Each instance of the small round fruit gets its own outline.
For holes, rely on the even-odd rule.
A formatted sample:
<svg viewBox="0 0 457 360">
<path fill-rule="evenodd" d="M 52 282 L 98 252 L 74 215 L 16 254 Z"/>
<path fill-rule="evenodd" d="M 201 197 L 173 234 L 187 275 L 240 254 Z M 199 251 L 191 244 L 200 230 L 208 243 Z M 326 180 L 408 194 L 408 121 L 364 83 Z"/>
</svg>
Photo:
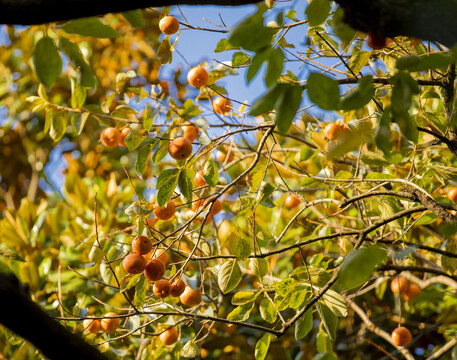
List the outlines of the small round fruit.
<svg viewBox="0 0 457 360">
<path fill-rule="evenodd" d="M 393 342 L 395 346 L 405 346 L 411 342 L 412 338 L 412 336 L 410 332 L 407 328 L 400 326 L 393 331 L 391 335 L 392 341 Z"/>
<path fill-rule="evenodd" d="M 116 331 L 120 324 L 120 319 L 118 318 L 112 318 L 119 315 L 113 312 L 109 312 L 104 316 L 108 318 L 101 319 L 101 327 L 105 333 L 112 333 Z"/>
<path fill-rule="evenodd" d="M 134 252 L 140 255 L 144 255 L 149 253 L 152 250 L 153 244 L 149 237 L 142 235 L 141 235 L 137 237 L 132 241 L 132 248 Z"/>
<path fill-rule="evenodd" d="M 169 143 L 168 150 L 169 153 L 171 157 L 177 160 L 184 160 L 188 158 L 192 153 L 193 150 L 191 141 L 189 141 L 189 139 L 185 137 L 178 137 Z"/>
<path fill-rule="evenodd" d="M 185 290 L 186 286 L 184 282 L 180 279 L 176 279 L 172 282 L 171 287 L 170 295 L 173 297 L 180 297 L 183 293 Z"/>
<path fill-rule="evenodd" d="M 219 96 L 213 100 L 212 104 L 214 112 L 222 115 L 230 111 L 231 107 L 231 101 L 225 97 Z"/>
<path fill-rule="evenodd" d="M 387 45 L 387 41 L 385 37 L 376 35 L 372 33 L 368 33 L 367 41 L 367 45 L 373 49 L 376 50 L 380 50 L 386 47 Z"/>
<path fill-rule="evenodd" d="M 160 336 L 159 337 L 163 344 L 166 345 L 170 345 L 175 344 L 179 337 L 179 335 L 176 329 L 175 328 L 171 328 L 160 334 Z"/>
<path fill-rule="evenodd" d="M 195 66 L 197 67 L 194 67 L 188 72 L 187 77 L 188 83 L 193 86 L 197 88 L 199 88 L 206 84 L 208 81 L 209 76 L 207 72 L 204 68 L 200 66 Z"/>
<path fill-rule="evenodd" d="M 342 125 L 335 123 L 330 123 L 324 128 L 324 132 L 326 139 L 331 141 L 336 140 L 342 136 L 349 128 L 346 124 Z"/>
<path fill-rule="evenodd" d="M 457 187 L 454 187 L 450 189 L 448 193 L 448 197 L 451 201 L 456 202 L 457 202 Z"/>
<path fill-rule="evenodd" d="M 121 140 L 121 134 L 119 130 L 113 127 L 110 127 L 103 129 L 100 135 L 100 140 L 103 145 L 111 148 L 115 147 L 119 145 Z"/>
<path fill-rule="evenodd" d="M 165 279 L 162 279 L 155 282 L 153 287 L 153 291 L 156 296 L 160 298 L 166 298 L 169 294 L 170 296 L 171 289 L 171 285 L 169 281 Z"/>
<path fill-rule="evenodd" d="M 171 219 L 174 215 L 176 211 L 176 208 L 174 203 L 173 200 L 169 200 L 167 204 L 164 208 L 161 208 L 156 202 L 153 208 L 153 212 L 156 218 L 160 220 L 167 220 Z"/>
<path fill-rule="evenodd" d="M 200 290 L 193 290 L 190 286 L 186 286 L 184 291 L 180 296 L 180 300 L 183 305 L 189 306 L 193 306 L 197 305 L 201 302 L 202 296 L 202 294 Z"/>
<path fill-rule="evenodd" d="M 160 31 L 166 35 L 171 35 L 176 33 L 179 29 L 179 23 L 177 19 L 173 16 L 165 16 L 160 20 L 159 25 L 159 29 L 162 30 Z"/>
<path fill-rule="evenodd" d="M 138 254 L 129 254 L 124 258 L 123 263 L 123 267 L 125 271 L 129 274 L 139 274 L 144 271 L 146 264 L 146 259 L 142 256 Z"/>
<path fill-rule="evenodd" d="M 101 328 L 101 322 L 97 319 L 85 319 L 83 322 L 83 326 L 85 330 L 91 333 L 95 334 L 99 332 Z"/>
<path fill-rule="evenodd" d="M 128 134 L 131 130 L 129 127 L 125 127 L 127 128 L 122 129 L 120 133 L 121 134 L 120 141 L 119 145 L 123 147 L 126 147 L 125 140 Z"/>
<path fill-rule="evenodd" d="M 216 153 L 216 159 L 221 162 L 225 162 L 227 158 L 227 162 L 229 162 L 233 161 L 234 157 L 234 149 L 232 148 L 224 147 L 224 149 L 222 150 L 218 150 Z M 227 157 L 228 154 L 228 159 Z"/>
<path fill-rule="evenodd" d="M 199 128 L 188 121 L 186 121 L 181 128 L 183 132 L 183 136 L 187 138 L 191 142 L 198 138 L 199 134 Z"/>
<path fill-rule="evenodd" d="M 157 259 L 155 259 L 148 261 L 145 268 L 144 269 L 144 274 L 148 280 L 152 281 L 156 281 L 161 279 L 164 276 L 165 272 L 165 264 L 161 261 Z"/>
<path fill-rule="evenodd" d="M 293 208 L 298 206 L 301 202 L 299 198 L 292 193 L 290 194 L 289 194 L 285 200 L 284 205 L 289 208 Z"/>
<path fill-rule="evenodd" d="M 212 216 L 218 213 L 223 209 L 222 203 L 218 198 L 214 203 L 210 211 L 210 216 Z"/>
<path fill-rule="evenodd" d="M 413 298 L 419 295 L 422 291 L 418 284 L 412 283 L 410 283 L 408 289 L 404 294 L 404 298 L 406 301 L 410 301 Z"/>
<path fill-rule="evenodd" d="M 207 183 L 203 176 L 203 170 L 200 170 L 196 172 L 194 178 L 194 183 L 196 187 L 201 187 L 207 185 Z"/>
<path fill-rule="evenodd" d="M 199 200 L 194 200 L 192 204 L 192 211 L 196 212 L 197 211 L 203 206 L 206 199 L 197 199 Z"/>
<path fill-rule="evenodd" d="M 164 249 L 157 249 L 157 250 L 154 254 L 153 258 L 162 261 L 164 264 L 165 265 L 167 264 L 169 257 L 166 250 Z"/>
<path fill-rule="evenodd" d="M 392 293 L 396 294 L 403 293 L 401 294 L 406 293 L 409 287 L 409 283 L 407 279 L 406 279 L 402 277 L 398 276 L 391 280 L 391 289 Z"/>
</svg>

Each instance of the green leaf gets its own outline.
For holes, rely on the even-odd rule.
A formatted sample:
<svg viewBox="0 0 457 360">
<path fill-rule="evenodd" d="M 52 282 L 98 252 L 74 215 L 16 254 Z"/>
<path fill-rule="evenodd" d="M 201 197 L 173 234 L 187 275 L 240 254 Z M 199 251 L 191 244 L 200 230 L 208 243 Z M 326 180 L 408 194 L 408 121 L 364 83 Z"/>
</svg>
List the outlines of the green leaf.
<svg viewBox="0 0 457 360">
<path fill-rule="evenodd" d="M 267 66 L 265 75 L 264 79 L 267 87 L 270 87 L 277 82 L 282 72 L 285 58 L 284 54 L 281 48 L 277 46 L 277 48 L 271 50 L 267 62 Z"/>
<path fill-rule="evenodd" d="M 241 66 L 250 64 L 251 59 L 248 55 L 243 52 L 235 52 L 232 57 L 232 66 Z"/>
<path fill-rule="evenodd" d="M 325 22 L 329 14 L 331 6 L 329 0 L 312 0 L 306 8 L 305 13 L 308 19 L 308 24 L 312 27 L 317 26 Z"/>
<path fill-rule="evenodd" d="M 167 204 L 177 186 L 181 170 L 173 168 L 174 169 L 168 169 L 161 172 L 157 180 L 156 186 L 157 192 L 157 200 L 158 204 L 162 209 Z"/>
<path fill-rule="evenodd" d="M 268 158 L 266 157 L 261 157 L 258 162 L 254 168 L 250 173 L 251 177 L 251 187 L 250 191 L 252 192 L 256 192 L 260 186 L 265 176 L 266 172 L 266 168 L 268 164 Z"/>
<path fill-rule="evenodd" d="M 152 152 L 154 145 L 153 143 L 150 143 L 143 146 L 138 150 L 136 162 L 136 170 L 137 174 L 141 179 Z M 158 141 L 157 139 L 154 140 Z"/>
<path fill-rule="evenodd" d="M 173 61 L 173 56 L 171 48 L 171 44 L 169 38 L 169 36 L 166 36 L 162 41 L 158 49 L 156 54 L 158 59 L 159 59 L 160 64 L 164 65 L 165 64 L 169 64 Z"/>
<path fill-rule="evenodd" d="M 298 310 L 306 299 L 307 299 L 310 293 L 308 290 L 298 290 L 294 291 L 291 297 L 289 305 L 292 308 Z"/>
<path fill-rule="evenodd" d="M 241 280 L 242 276 L 241 268 L 236 260 L 230 259 L 223 264 L 220 269 L 218 276 L 218 284 L 222 292 L 226 294 L 237 286 Z"/>
<path fill-rule="evenodd" d="M 52 86 L 57 79 L 61 72 L 62 66 L 62 60 L 59 52 L 54 42 L 50 37 L 44 36 L 36 43 L 35 48 L 33 52 L 33 60 L 34 68 L 38 78 L 44 85 L 48 87 Z"/>
<path fill-rule="evenodd" d="M 297 320 L 295 324 L 295 336 L 296 340 L 298 340 L 302 339 L 312 330 L 313 326 L 313 317 L 312 308 L 310 308 L 303 314 Z"/>
<path fill-rule="evenodd" d="M 184 197 L 185 198 L 186 202 L 192 202 L 192 180 L 187 171 L 181 171 L 178 178 L 178 186 L 181 193 Z"/>
<path fill-rule="evenodd" d="M 84 36 L 89 36 L 99 38 L 112 38 L 118 36 L 118 32 L 109 26 L 104 24 L 96 17 L 87 17 L 89 18 L 84 18 L 73 20 L 69 22 L 62 26 L 63 30 L 67 32 Z"/>
<path fill-rule="evenodd" d="M 271 340 L 271 334 L 267 333 L 265 333 L 260 340 L 256 343 L 255 350 L 255 360 L 264 360 L 266 356 L 267 355 Z"/>
<path fill-rule="evenodd" d="M 141 9 L 136 9 L 138 10 L 134 10 L 123 12 L 122 14 L 124 18 L 128 21 L 131 26 L 136 28 L 140 28 L 144 27 L 144 23 Z"/>
<path fill-rule="evenodd" d="M 258 293 L 251 291 L 240 291 L 236 293 L 235 293 L 230 302 L 234 305 L 243 305 L 249 303 L 253 301 L 257 298 Z"/>
<path fill-rule="evenodd" d="M 336 330 L 338 322 L 338 317 L 324 304 L 320 301 L 318 301 L 317 305 L 317 309 L 323 323 L 325 329 L 331 341 L 335 341 L 336 337 Z"/>
<path fill-rule="evenodd" d="M 308 94 L 310 100 L 321 108 L 325 110 L 336 110 L 340 108 L 340 92 L 338 83 L 334 80 L 325 75 L 318 73 L 312 72 L 309 76 L 306 87 Z"/>
<path fill-rule="evenodd" d="M 414 55 L 409 55 L 398 58 L 397 61 L 396 66 L 398 70 L 405 70 L 409 72 L 422 72 L 427 71 L 433 69 L 442 68 L 446 68 L 453 63 L 454 63 L 454 59 L 450 56 L 446 54 L 442 53 L 432 53 L 425 55 L 420 56 Z"/>
<path fill-rule="evenodd" d="M 67 121 L 67 114 L 65 113 L 60 112 L 56 112 L 52 118 L 51 121 L 50 132 L 50 136 L 55 142 L 59 141 L 62 138 L 66 131 Z"/>
<path fill-rule="evenodd" d="M 229 40 L 224 38 L 220 40 L 219 40 L 214 51 L 216 53 L 217 53 L 229 50 L 237 50 L 241 49 L 237 46 L 232 46 L 229 41 Z"/>
<path fill-rule="evenodd" d="M 74 109 L 80 109 L 84 105 L 86 98 L 86 89 L 82 86 L 76 82 L 74 78 L 71 78 L 71 107 Z"/>
<path fill-rule="evenodd" d="M 332 290 L 328 290 L 322 297 L 322 301 L 336 316 L 341 317 L 346 317 L 348 313 L 347 310 L 347 306 L 346 302 L 342 296 L 336 292 Z"/>
<path fill-rule="evenodd" d="M 265 10 L 265 6 L 260 5 L 256 13 L 244 19 L 231 30 L 229 36 L 229 41 L 232 46 L 237 47 L 241 47 L 250 51 L 256 52 L 270 45 L 277 30 L 263 26 L 264 21 L 263 14 Z"/>
<path fill-rule="evenodd" d="M 371 75 L 361 78 L 357 87 L 349 91 L 342 97 L 341 102 L 341 110 L 355 110 L 361 108 L 367 104 L 368 104 L 375 94 L 375 90 L 373 84 L 373 79 Z"/>
<path fill-rule="evenodd" d="M 268 270 L 268 261 L 262 258 L 252 258 L 250 261 L 252 271 L 259 281 L 261 281 L 263 277 L 267 274 Z"/>
<path fill-rule="evenodd" d="M 139 147 L 146 138 L 133 129 L 131 129 L 124 140 L 128 150 L 131 152 L 132 151 Z"/>
<path fill-rule="evenodd" d="M 391 120 L 390 115 L 390 107 L 386 107 L 381 115 L 378 119 L 378 124 L 374 132 L 374 137 L 376 145 L 383 152 L 385 156 L 390 157 L 390 137 L 391 139 L 390 124 Z"/>
<path fill-rule="evenodd" d="M 335 11 L 333 16 L 328 22 L 332 29 L 334 34 L 341 40 L 341 46 L 344 50 L 348 46 L 355 37 L 357 33 L 357 31 L 350 27 L 344 20 L 344 10 L 339 6 Z M 359 70 L 354 73 L 359 73 L 360 69 Z"/>
<path fill-rule="evenodd" d="M 80 82 L 82 86 L 93 88 L 96 84 L 96 78 L 87 62 L 85 61 L 79 46 L 66 39 L 61 37 L 59 42 L 59 46 L 60 50 L 64 52 L 68 59 L 71 65 L 75 71 L 80 73 Z"/>
<path fill-rule="evenodd" d="M 263 95 L 254 102 L 251 108 L 250 114 L 253 116 L 258 116 L 262 114 L 266 113 L 274 109 L 276 101 L 285 90 L 287 85 L 283 84 L 276 84 L 267 90 L 266 94 Z"/>
<path fill-rule="evenodd" d="M 0 249 L 0 256 L 6 257 L 16 261 L 22 262 L 26 262 L 26 260 L 20 256 L 20 255 L 13 251 L 9 249 Z"/>
<path fill-rule="evenodd" d="M 249 317 L 252 310 L 255 304 L 255 302 L 250 302 L 243 305 L 238 306 L 231 312 L 227 315 L 227 320 L 236 321 L 246 321 Z"/>
<path fill-rule="evenodd" d="M 289 84 L 285 84 L 285 91 L 282 92 L 277 101 L 275 105 L 276 113 L 276 125 L 279 132 L 283 135 L 285 135 L 290 127 L 297 112 L 301 103 L 302 98 L 303 88 L 300 86 Z"/>
<path fill-rule="evenodd" d="M 265 298 L 260 302 L 259 309 L 262 319 L 271 324 L 275 322 L 277 318 L 277 313 L 274 304 L 268 299 Z"/>
<path fill-rule="evenodd" d="M 229 247 L 232 254 L 236 256 L 238 260 L 239 259 L 243 260 L 245 259 L 250 255 L 252 251 L 252 247 L 251 242 L 247 239 L 236 234 L 234 235 L 236 236 L 231 236 L 228 240 Z"/>
<path fill-rule="evenodd" d="M 169 140 L 160 140 L 158 149 L 157 149 L 153 155 L 152 160 L 154 164 L 158 164 L 161 161 L 168 155 L 168 152 Z"/>
<path fill-rule="evenodd" d="M 285 296 L 286 295 L 295 289 L 296 285 L 296 280 L 292 278 L 282 279 L 281 281 L 276 283 L 274 287 L 275 288 L 275 292 L 279 295 Z"/>
<path fill-rule="evenodd" d="M 183 357 L 192 358 L 192 359 L 198 356 L 199 351 L 199 347 L 197 345 L 194 340 L 190 340 L 185 344 L 181 350 L 180 355 Z"/>
<path fill-rule="evenodd" d="M 268 48 L 262 49 L 263 50 L 257 52 L 255 56 L 251 58 L 251 64 L 248 68 L 247 72 L 246 73 L 246 77 L 247 83 L 251 83 L 250 82 L 255 76 L 264 62 L 267 61 L 271 51 L 271 48 L 267 47 Z"/>
<path fill-rule="evenodd" d="M 294 277 L 299 281 L 304 282 L 308 282 L 314 286 L 321 288 L 326 285 L 329 280 L 331 279 L 331 275 L 321 268 L 313 266 L 300 266 L 295 269 L 289 276 Z"/>
<path fill-rule="evenodd" d="M 148 281 L 146 277 L 144 276 L 140 276 L 142 277 L 139 277 L 135 285 L 135 293 L 134 297 L 133 302 L 134 305 L 141 310 L 143 308 L 147 290 L 148 288 Z"/>
<path fill-rule="evenodd" d="M 7 328 L 5 328 L 4 332 L 5 336 L 10 344 L 14 346 L 16 346 L 22 343 L 24 339 L 9 329 Z"/>
<path fill-rule="evenodd" d="M 371 55 L 371 51 L 361 51 L 358 47 L 354 47 L 350 58 L 348 62 L 348 67 L 356 74 L 357 74 L 362 70 L 364 66 L 368 64 L 369 59 Z M 349 74 L 352 74 L 349 70 L 348 71 Z"/>
<path fill-rule="evenodd" d="M 209 186 L 214 187 L 218 184 L 219 180 L 219 171 L 217 163 L 215 162 L 213 158 L 209 158 L 206 162 L 204 168 L 204 176 L 203 176 L 206 182 Z"/>
<path fill-rule="evenodd" d="M 339 276 L 342 288 L 346 290 L 354 288 L 362 284 L 369 279 L 376 268 L 385 261 L 387 254 L 385 250 L 375 245 L 359 249 L 349 254 L 344 260 L 340 268 Z"/>
</svg>

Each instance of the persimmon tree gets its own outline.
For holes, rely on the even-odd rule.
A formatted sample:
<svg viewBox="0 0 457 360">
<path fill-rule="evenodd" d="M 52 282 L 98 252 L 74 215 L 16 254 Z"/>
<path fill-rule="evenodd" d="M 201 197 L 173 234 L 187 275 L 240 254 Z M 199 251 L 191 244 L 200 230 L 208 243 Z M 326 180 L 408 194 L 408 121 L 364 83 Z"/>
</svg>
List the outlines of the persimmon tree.
<svg viewBox="0 0 457 360">
<path fill-rule="evenodd" d="M 384 22 L 375 33 L 367 19 L 354 19 L 354 9 L 345 1 L 312 0 L 301 14 L 299 3 L 258 3 L 253 13 L 227 27 L 221 7 L 220 22 L 201 27 L 187 22 L 185 11 L 176 6 L 147 9 L 20 28 L 4 27 L 7 38 L 0 52 L 0 122 L 0 217 L 1 293 L 6 305 L 0 316 L 0 353 L 4 358 L 167 359 L 189 358 L 322 359 L 456 359 L 455 293 L 457 289 L 455 196 L 456 172 L 455 54 L 453 36 L 424 33 L 425 41 L 411 36 L 416 30 L 386 30 Z M 225 56 L 225 61 L 206 61 L 183 68 L 175 66 L 176 48 L 183 31 L 214 31 L 220 38 L 213 52 Z M 250 83 L 260 76 L 265 87 L 249 102 L 228 91 L 224 79 Z M 170 14 L 179 21 L 179 30 L 161 34 L 158 21 Z M 51 178 L 55 164 L 63 165 L 64 188 L 54 188 Z M 294 29 L 303 32 L 302 42 L 288 36 Z M 160 76 L 164 67 L 174 75 L 166 80 Z"/>
</svg>

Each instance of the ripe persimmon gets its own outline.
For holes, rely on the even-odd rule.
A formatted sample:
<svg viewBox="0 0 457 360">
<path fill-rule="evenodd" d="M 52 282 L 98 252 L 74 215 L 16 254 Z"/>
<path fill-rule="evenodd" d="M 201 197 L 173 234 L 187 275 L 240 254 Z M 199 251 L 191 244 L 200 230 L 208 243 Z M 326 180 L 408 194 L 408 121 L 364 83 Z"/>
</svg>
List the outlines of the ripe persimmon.
<svg viewBox="0 0 457 360">
<path fill-rule="evenodd" d="M 349 128 L 346 124 L 342 125 L 337 123 L 328 123 L 324 129 L 324 134 L 326 138 L 326 139 L 331 141 L 336 140 L 342 137 L 349 129 Z"/>
<path fill-rule="evenodd" d="M 171 157 L 177 160 L 184 160 L 188 158 L 192 153 L 192 149 L 193 150 L 191 141 L 189 141 L 189 139 L 185 137 L 180 137 L 176 138 L 170 142 L 168 147 L 168 151 Z"/>
<path fill-rule="evenodd" d="M 291 208 L 297 207 L 301 202 L 299 198 L 295 195 L 292 193 L 290 193 L 286 198 L 284 204 L 286 207 Z"/>
<path fill-rule="evenodd" d="M 153 291 L 156 296 L 160 298 L 165 298 L 170 294 L 171 290 L 171 285 L 169 281 L 165 279 L 160 279 L 155 282 L 153 287 Z"/>
<path fill-rule="evenodd" d="M 402 277 L 398 276 L 394 278 L 393 278 L 391 282 L 391 289 L 392 293 L 397 294 L 402 293 L 402 294 L 406 293 L 409 287 L 409 281 Z"/>
<path fill-rule="evenodd" d="M 144 269 L 144 274 L 148 280 L 152 281 L 156 281 L 160 279 L 164 276 L 165 272 L 165 264 L 161 261 L 157 259 L 151 259 L 153 260 L 148 261 Z"/>
<path fill-rule="evenodd" d="M 194 178 L 194 183 L 196 187 L 201 187 L 207 185 L 207 183 L 203 176 L 203 170 L 200 170 L 196 172 Z"/>
<path fill-rule="evenodd" d="M 231 101 L 225 97 L 219 96 L 213 100 L 212 105 L 214 112 L 222 115 L 230 111 L 231 107 Z"/>
<path fill-rule="evenodd" d="M 142 256 L 138 254 L 133 254 L 133 253 L 126 256 L 123 261 L 123 267 L 126 272 L 130 274 L 139 274 L 144 271 L 146 264 L 146 259 Z"/>
<path fill-rule="evenodd" d="M 152 250 L 153 244 L 150 238 L 144 235 L 141 235 L 137 237 L 132 241 L 132 248 L 134 252 L 140 255 L 144 255 L 149 253 Z"/>
<path fill-rule="evenodd" d="M 153 212 L 156 218 L 160 220 L 167 220 L 171 219 L 174 215 L 176 211 L 176 208 L 174 203 L 173 200 L 169 200 L 164 208 L 162 208 L 157 204 L 159 203 L 155 203 L 153 207 Z"/>
<path fill-rule="evenodd" d="M 125 139 L 130 131 L 131 129 L 128 127 L 126 127 L 122 129 L 120 133 L 121 137 L 120 136 L 120 141 L 119 145 L 126 148 Z"/>
<path fill-rule="evenodd" d="M 216 152 L 216 159 L 221 162 L 225 162 L 227 158 L 227 162 L 230 162 L 234 160 L 234 149 L 227 146 L 224 146 Z"/>
<path fill-rule="evenodd" d="M 170 295 L 173 297 L 180 297 L 184 291 L 186 287 L 185 282 L 180 279 L 175 279 L 171 284 L 171 288 Z"/>
<path fill-rule="evenodd" d="M 161 333 L 159 337 L 160 339 L 164 345 L 170 345 L 175 344 L 179 337 L 179 334 L 175 328 L 171 328 Z"/>
<path fill-rule="evenodd" d="M 119 130 L 113 127 L 110 127 L 103 129 L 100 135 L 100 140 L 103 145 L 111 148 L 115 147 L 119 145 L 121 140 L 121 134 Z"/>
<path fill-rule="evenodd" d="M 454 187 L 450 189 L 447 196 L 448 196 L 449 199 L 453 202 L 457 202 L 457 187 Z"/>
<path fill-rule="evenodd" d="M 187 138 L 191 142 L 198 138 L 199 134 L 199 128 L 188 121 L 186 121 L 182 126 L 181 128 L 183 132 L 183 136 Z"/>
<path fill-rule="evenodd" d="M 414 283 L 410 283 L 408 288 L 404 294 L 404 298 L 407 302 L 408 301 L 417 296 L 422 292 L 420 286 Z"/>
<path fill-rule="evenodd" d="M 83 322 L 83 326 L 85 330 L 91 333 L 95 334 L 99 332 L 101 328 L 101 324 L 100 320 L 96 319 L 85 319 Z"/>
<path fill-rule="evenodd" d="M 223 207 L 222 203 L 218 198 L 214 203 L 210 211 L 210 215 L 212 216 L 222 211 Z"/>
<path fill-rule="evenodd" d="M 405 327 L 399 326 L 401 327 L 398 327 L 393 331 L 391 335 L 392 341 L 396 346 L 405 346 L 411 342 L 412 338 L 412 336 L 409 330 Z"/>
<path fill-rule="evenodd" d="M 106 317 L 105 318 L 101 320 L 101 326 L 104 332 L 108 333 L 112 333 L 116 331 L 120 324 L 120 319 L 118 318 L 112 318 L 119 315 L 113 312 L 109 312 L 104 315 Z"/>
<path fill-rule="evenodd" d="M 386 47 L 387 45 L 387 40 L 384 36 L 380 36 L 372 33 L 368 33 L 367 40 L 367 45 L 370 47 L 375 50 L 380 50 Z"/>
<path fill-rule="evenodd" d="M 194 306 L 200 303 L 202 298 L 202 294 L 200 290 L 194 290 L 190 287 L 186 285 L 184 292 L 180 295 L 180 299 L 181 303 L 187 306 Z"/>
<path fill-rule="evenodd" d="M 167 264 L 169 257 L 167 252 L 166 249 L 157 249 L 157 251 L 155 251 L 153 258 L 162 261 L 164 264 L 165 265 Z"/>
<path fill-rule="evenodd" d="M 187 76 L 187 80 L 189 84 L 197 88 L 201 87 L 208 82 L 209 76 L 206 70 L 201 66 L 197 66 L 193 68 L 188 72 Z"/>
<path fill-rule="evenodd" d="M 171 35 L 176 33 L 179 29 L 179 21 L 173 16 L 165 16 L 160 20 L 159 24 L 159 28 L 163 34 L 167 35 Z"/>
</svg>

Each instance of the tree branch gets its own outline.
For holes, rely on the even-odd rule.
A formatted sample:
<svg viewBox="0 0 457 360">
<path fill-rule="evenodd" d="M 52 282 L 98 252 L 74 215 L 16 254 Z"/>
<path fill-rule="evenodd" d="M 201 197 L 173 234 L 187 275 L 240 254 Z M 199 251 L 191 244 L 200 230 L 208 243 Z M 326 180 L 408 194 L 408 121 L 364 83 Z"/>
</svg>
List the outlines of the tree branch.
<svg viewBox="0 0 457 360">
<path fill-rule="evenodd" d="M 170 0 L 136 0 L 132 1 L 112 0 L 100 0 L 96 1 L 88 0 L 0 0 L 0 23 L 12 25 L 34 25 L 86 17 L 104 15 L 108 13 L 112 13 L 123 12 L 131 10 L 174 5 L 215 5 L 236 6 L 256 3 L 259 1 L 247 0 Z"/>
<path fill-rule="evenodd" d="M 0 295 L 3 311 L 0 312 L 0 323 L 7 327 L 15 333 L 34 344 L 47 358 L 59 360 L 63 359 L 72 360 L 79 360 L 83 359 L 92 360 L 106 360 L 108 359 L 93 346 L 84 341 L 81 337 L 71 332 L 65 327 L 53 319 L 38 305 L 30 299 L 26 286 L 20 282 L 14 274 L 10 274 L 0 273 Z"/>
</svg>

